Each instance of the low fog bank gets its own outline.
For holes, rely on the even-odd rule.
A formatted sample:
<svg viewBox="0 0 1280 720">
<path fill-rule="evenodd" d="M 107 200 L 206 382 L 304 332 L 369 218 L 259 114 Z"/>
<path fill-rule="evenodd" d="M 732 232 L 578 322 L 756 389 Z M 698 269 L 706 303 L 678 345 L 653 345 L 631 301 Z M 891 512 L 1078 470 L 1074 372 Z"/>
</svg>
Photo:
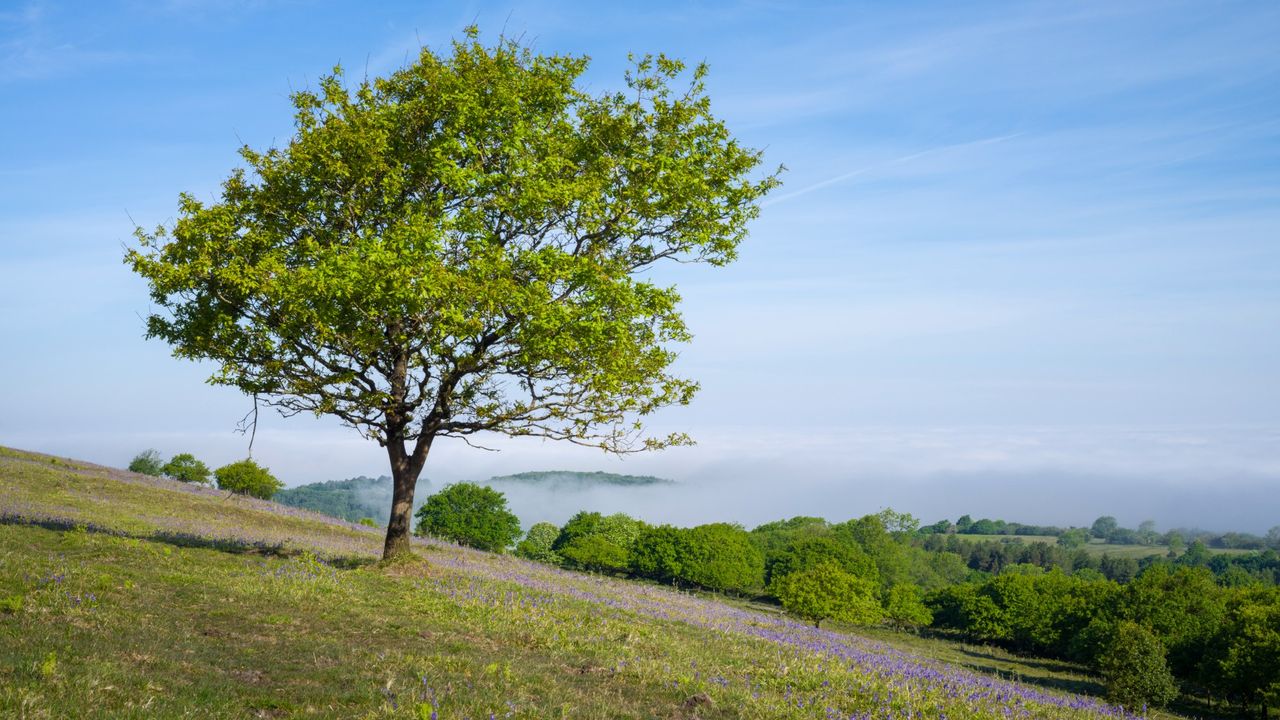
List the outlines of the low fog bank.
<svg viewBox="0 0 1280 720">
<path fill-rule="evenodd" d="M 651 522 L 687 525 L 713 521 L 739 522 L 747 526 L 800 514 L 843 520 L 891 507 L 930 522 L 968 514 L 1034 524 L 1085 525 L 1104 513 L 1131 527 L 1150 518 L 1162 529 L 1188 527 L 1261 533 L 1280 523 L 1280 429 L 1252 427 L 1168 428 L 966 428 L 910 429 L 850 427 L 786 433 L 752 427 L 694 429 L 698 446 L 618 458 L 564 443 L 487 438 L 485 444 L 502 450 L 490 453 L 445 440 L 436 445 L 419 486 L 419 500 L 446 484 L 530 471 L 563 470 L 657 476 L 675 481 L 674 485 L 547 490 L 510 482 L 500 486 L 525 525 L 544 520 L 560 523 L 581 509 L 629 513 Z M 349 429 L 318 423 L 276 420 L 259 431 L 253 455 L 289 485 L 388 473 L 384 451 Z M 129 432 L 78 434 L 9 433 L 0 443 L 121 467 L 140 449 L 155 447 L 165 456 L 191 451 L 213 467 L 246 456 L 246 438 L 225 430 L 216 433 L 174 432 L 162 435 Z M 688 428 L 656 428 L 655 433 Z"/>
<path fill-rule="evenodd" d="M 926 523 L 968 514 L 1034 524 L 1087 525 L 1100 515 L 1115 515 L 1127 527 L 1152 519 L 1163 529 L 1190 527 L 1262 533 L 1280 523 L 1280 433 L 1264 429 L 1130 430 L 1049 429 L 1013 431 L 998 429 L 907 431 L 857 429 L 823 435 L 768 436 L 744 432 L 704 438 L 698 447 L 614 461 L 565 451 L 561 459 L 579 468 L 671 477 L 677 484 L 635 488 L 597 487 L 556 492 L 514 484 L 501 486 L 525 526 L 543 520 L 559 524 L 579 510 L 627 513 L 655 523 L 687 525 L 718 521 L 738 522 L 748 527 L 793 515 L 815 515 L 838 521 L 889 508 L 912 513 Z M 534 456 L 517 450 L 501 460 L 505 464 Z M 538 446 L 543 463 L 553 446 Z"/>
<path fill-rule="evenodd" d="M 1179 526 L 1261 533 L 1280 523 L 1276 497 L 1278 485 L 1274 478 L 1239 479 L 1228 489 L 1213 485 L 1166 488 L 1126 476 L 1089 476 L 1047 470 L 1037 474 L 956 474 L 909 478 L 884 476 L 841 480 L 795 477 L 747 477 L 691 480 L 672 485 L 635 488 L 600 487 L 562 492 L 512 484 L 498 486 L 526 527 L 541 520 L 561 524 L 579 510 L 626 513 L 650 522 L 687 526 L 710 522 L 737 522 L 749 528 L 765 522 L 800 515 L 820 516 L 838 522 L 889 507 L 911 513 L 926 523 L 968 515 L 1037 524 L 1089 526 L 1099 515 L 1114 515 L 1127 527 L 1152 518 L 1163 531 Z"/>
</svg>

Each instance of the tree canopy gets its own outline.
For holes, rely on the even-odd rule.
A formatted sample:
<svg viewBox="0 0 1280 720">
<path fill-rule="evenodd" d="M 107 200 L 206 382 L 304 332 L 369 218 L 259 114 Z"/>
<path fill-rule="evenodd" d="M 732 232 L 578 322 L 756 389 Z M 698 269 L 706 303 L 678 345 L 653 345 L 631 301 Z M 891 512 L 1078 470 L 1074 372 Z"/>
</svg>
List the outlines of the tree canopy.
<svg viewBox="0 0 1280 720">
<path fill-rule="evenodd" d="M 711 590 L 741 592 L 756 589 L 763 585 L 764 573 L 764 558 L 746 531 L 737 525 L 726 523 L 710 523 L 688 529 L 686 536 L 688 556 L 682 564 L 681 571 L 683 578 L 689 582 Z"/>
<path fill-rule="evenodd" d="M 180 453 L 172 458 L 161 468 L 161 472 L 168 477 L 185 482 L 200 484 L 208 484 L 211 473 L 210 469 L 193 455 L 189 453 Z"/>
<path fill-rule="evenodd" d="M 876 598 L 874 583 L 848 574 L 833 562 L 826 561 L 781 578 L 775 584 L 775 591 L 784 608 L 789 612 L 812 622 L 818 627 L 824 619 L 834 619 L 854 624 L 873 624 L 882 617 L 882 611 Z"/>
<path fill-rule="evenodd" d="M 548 522 L 540 522 L 534 524 L 529 530 L 524 539 L 519 542 L 515 550 L 515 554 L 520 557 L 535 561 L 553 565 L 560 565 L 561 559 L 552 547 L 560 531 L 555 524 Z"/>
<path fill-rule="evenodd" d="M 285 414 L 332 415 L 387 448 L 395 485 L 385 555 L 406 551 L 414 485 L 435 438 L 493 433 L 559 439 L 621 453 L 687 443 L 685 434 L 646 435 L 639 420 L 663 406 L 689 403 L 698 385 L 670 372 L 675 344 L 691 337 L 677 309 L 679 293 L 643 275 L 661 261 L 728 263 L 778 174 L 757 175 L 762 153 L 743 147 L 712 113 L 702 64 L 694 68 L 662 55 L 637 57 L 624 77 L 626 89 L 593 95 L 577 87 L 588 58 L 538 54 L 506 37 L 486 47 L 473 28 L 444 55 L 424 48 L 417 61 L 387 76 L 347 84 L 341 68 L 294 96 L 296 134 L 282 147 L 240 150 L 245 167 L 232 171 L 213 203 L 183 193 L 174 225 L 139 231 L 125 262 L 148 281 L 158 312 L 148 318 L 148 335 L 171 343 L 177 357 L 214 361 L 212 382 L 237 388 Z"/>
<path fill-rule="evenodd" d="M 270 473 L 269 469 L 261 466 L 251 459 L 246 459 L 220 467 L 214 473 L 218 488 L 232 492 L 268 500 L 283 487 L 282 483 Z"/>
<path fill-rule="evenodd" d="M 417 513 L 419 520 L 417 532 L 447 539 L 483 550 L 501 552 L 516 541 L 521 533 L 519 520 L 509 509 L 504 495 L 494 489 L 472 483 L 458 483 L 450 485 L 430 496 Z"/>
<path fill-rule="evenodd" d="M 1118 625 L 1110 642 L 1098 661 L 1100 671 L 1106 681 L 1107 693 L 1110 698 L 1130 708 L 1166 705 L 1178 695 L 1178 687 L 1165 659 L 1165 650 L 1159 639 L 1143 626 L 1124 620 Z"/>
<path fill-rule="evenodd" d="M 154 449 L 147 449 L 137 454 L 130 462 L 127 469 L 137 473 L 154 476 L 158 476 L 162 474 L 163 464 L 158 451 Z"/>
<path fill-rule="evenodd" d="M 593 571 L 614 573 L 626 571 L 630 567 L 631 550 L 641 533 L 643 526 L 641 522 L 622 513 L 605 516 L 597 512 L 584 511 L 574 515 L 560 531 L 552 547 L 571 567 Z"/>
</svg>

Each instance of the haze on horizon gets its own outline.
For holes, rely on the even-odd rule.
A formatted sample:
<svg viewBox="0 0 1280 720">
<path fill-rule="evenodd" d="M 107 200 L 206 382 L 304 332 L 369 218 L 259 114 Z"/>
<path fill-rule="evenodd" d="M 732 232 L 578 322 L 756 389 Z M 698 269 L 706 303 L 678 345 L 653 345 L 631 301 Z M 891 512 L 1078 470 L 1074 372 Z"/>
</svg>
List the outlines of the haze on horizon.
<svg viewBox="0 0 1280 720">
<path fill-rule="evenodd" d="M 1280 6 L 1270 3 L 933 3 L 702 4 L 650 3 L 642 9 L 585 10 L 568 3 L 322 5 L 315 8 L 217 0 L 177 0 L 163 4 L 23 2 L 0 8 L 0 158 L 0 377 L 0 444 L 123 466 L 140 449 L 195 453 L 213 466 L 244 457 L 247 439 L 232 432 L 250 403 L 234 391 L 203 384 L 211 368 L 174 360 L 163 343 L 143 340 L 146 288 L 119 261 L 135 222 L 148 227 L 172 220 L 181 190 L 208 199 L 236 162 L 238 144 L 263 148 L 291 136 L 289 95 L 341 62 L 355 75 L 389 73 L 424 44 L 438 49 L 474 21 L 490 40 L 499 32 L 531 38 L 540 51 L 589 54 L 592 89 L 616 88 L 629 51 L 709 61 L 711 101 L 733 131 L 789 170 L 730 267 L 665 270 L 660 279 L 679 284 L 695 342 L 681 349 L 680 369 L 704 385 L 693 404 L 653 418 L 654 431 L 684 430 L 700 441 L 698 447 L 619 459 L 564 445 L 491 439 L 494 454 L 447 442 L 438 445 L 424 475 L 439 483 L 530 470 L 570 469 L 652 474 L 681 481 L 669 496 L 601 495 L 584 501 L 670 523 L 728 520 L 751 524 L 802 513 L 842 520 L 891 506 L 930 521 L 967 514 L 1036 523 L 1080 524 L 1109 513 L 1123 522 L 1261 532 L 1280 523 L 1280 58 Z M 253 454 L 289 484 L 387 473 L 382 451 L 334 422 L 263 414 Z M 560 520 L 580 507 L 539 507 Z"/>
</svg>

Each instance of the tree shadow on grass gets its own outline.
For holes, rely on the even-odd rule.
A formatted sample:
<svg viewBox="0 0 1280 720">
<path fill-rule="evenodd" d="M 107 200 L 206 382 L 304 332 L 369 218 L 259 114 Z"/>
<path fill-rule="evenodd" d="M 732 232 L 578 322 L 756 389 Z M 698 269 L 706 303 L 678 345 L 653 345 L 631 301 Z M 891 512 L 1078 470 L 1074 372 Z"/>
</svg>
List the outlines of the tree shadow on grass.
<svg viewBox="0 0 1280 720">
<path fill-rule="evenodd" d="M 1079 667 L 1053 660 L 1035 657 L 1018 655 L 1010 657 L 1003 657 L 993 654 L 962 646 L 959 651 L 966 656 L 998 662 L 1006 662 L 1038 669 L 1051 673 L 1082 674 L 1085 670 Z"/>
<path fill-rule="evenodd" d="M 1182 694 L 1167 708 L 1171 711 L 1187 717 L 1203 720 L 1226 720 L 1237 718 L 1263 717 L 1261 711 L 1255 706 L 1246 711 L 1223 701 L 1212 703 L 1204 697 Z M 1276 708 L 1272 707 L 1265 717 L 1273 717 Z"/>
<path fill-rule="evenodd" d="M 1014 670 L 1002 669 L 992 665 L 964 662 L 964 666 L 975 671 L 1021 682 L 1105 699 L 1106 689 L 1100 679 L 1047 677 L 1023 674 Z M 1185 717 L 1206 720 L 1224 720 L 1243 717 L 1237 709 L 1222 703 L 1210 704 L 1204 697 L 1182 694 L 1167 709 Z M 973 658 L 1037 667 L 1052 672 L 1079 673 L 1079 669 L 1065 664 L 1019 657 L 1012 659 L 962 648 L 960 653 Z"/>
<path fill-rule="evenodd" d="M 1035 685 L 1077 694 L 1100 697 L 1105 693 L 1105 689 L 1099 682 L 1085 679 L 1075 679 L 1029 675 L 1006 669 L 1002 669 L 992 665 L 966 662 L 962 665 L 974 671 L 1021 683 Z M 971 653 L 967 651 L 961 651 L 968 655 L 987 657 L 979 653 Z"/>
<path fill-rule="evenodd" d="M 155 542 L 186 548 L 208 549 L 234 554 L 289 558 L 301 555 L 306 549 L 286 546 L 282 543 L 235 537 L 212 537 L 167 530 L 158 530 L 148 533 L 136 533 L 94 523 L 62 517 L 27 515 L 0 510 L 0 524 L 31 526 L 57 531 L 81 531 L 96 534 Z M 373 564 L 377 558 L 356 556 L 334 556 L 325 558 L 325 562 L 340 569 L 352 569 Z"/>
</svg>

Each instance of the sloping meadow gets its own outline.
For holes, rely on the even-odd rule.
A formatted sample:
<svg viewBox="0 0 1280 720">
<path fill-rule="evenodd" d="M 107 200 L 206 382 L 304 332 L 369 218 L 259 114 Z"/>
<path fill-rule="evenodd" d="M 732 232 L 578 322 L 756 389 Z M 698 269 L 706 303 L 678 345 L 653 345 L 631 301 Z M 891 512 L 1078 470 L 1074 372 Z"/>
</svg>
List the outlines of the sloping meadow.
<svg viewBox="0 0 1280 720">
<path fill-rule="evenodd" d="M 929 661 L 884 644 L 653 585 L 576 573 L 436 542 L 421 543 L 422 562 L 383 567 L 374 563 L 382 538 L 374 531 L 282 506 L 66 460 L 3 450 L 0 459 L 0 717 L 189 717 L 548 718 L 1078 718 L 1135 716 L 1090 698 L 1049 692 Z"/>
</svg>

